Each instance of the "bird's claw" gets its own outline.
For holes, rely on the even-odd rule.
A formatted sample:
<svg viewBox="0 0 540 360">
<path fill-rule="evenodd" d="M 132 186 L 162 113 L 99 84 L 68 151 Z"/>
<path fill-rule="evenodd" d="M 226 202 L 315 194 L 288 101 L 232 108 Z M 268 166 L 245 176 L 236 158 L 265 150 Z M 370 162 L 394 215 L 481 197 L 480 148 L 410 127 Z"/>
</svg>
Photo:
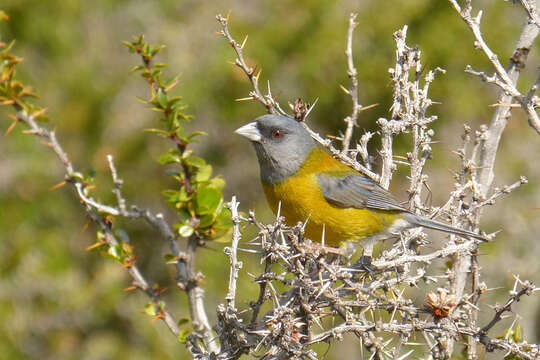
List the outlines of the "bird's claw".
<svg viewBox="0 0 540 360">
<path fill-rule="evenodd" d="M 378 269 L 373 265 L 372 264 L 372 258 L 373 257 L 369 256 L 361 255 L 353 265 L 352 263 L 352 268 L 358 269 L 369 273 L 375 272 Z"/>
</svg>

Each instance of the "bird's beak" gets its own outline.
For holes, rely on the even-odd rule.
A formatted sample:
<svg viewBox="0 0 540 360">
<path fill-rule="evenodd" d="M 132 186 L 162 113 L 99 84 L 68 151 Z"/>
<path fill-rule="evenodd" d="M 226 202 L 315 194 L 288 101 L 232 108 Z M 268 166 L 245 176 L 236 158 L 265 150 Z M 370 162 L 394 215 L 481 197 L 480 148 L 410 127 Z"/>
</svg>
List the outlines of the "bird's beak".
<svg viewBox="0 0 540 360">
<path fill-rule="evenodd" d="M 256 122 L 251 122 L 235 130 L 235 134 L 236 133 L 245 137 L 254 142 L 260 142 L 261 138 L 262 138 L 261 134 L 256 125 Z"/>
</svg>

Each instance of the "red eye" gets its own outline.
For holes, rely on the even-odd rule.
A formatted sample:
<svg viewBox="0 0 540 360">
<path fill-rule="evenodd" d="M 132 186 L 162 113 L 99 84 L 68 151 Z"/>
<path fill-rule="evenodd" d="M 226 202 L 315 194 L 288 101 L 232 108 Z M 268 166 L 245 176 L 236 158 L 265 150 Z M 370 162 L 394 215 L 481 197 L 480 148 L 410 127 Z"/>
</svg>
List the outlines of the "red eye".
<svg viewBox="0 0 540 360">
<path fill-rule="evenodd" d="M 274 130 L 272 133 L 273 138 L 278 139 L 282 137 L 283 136 L 283 132 L 280 130 Z"/>
</svg>

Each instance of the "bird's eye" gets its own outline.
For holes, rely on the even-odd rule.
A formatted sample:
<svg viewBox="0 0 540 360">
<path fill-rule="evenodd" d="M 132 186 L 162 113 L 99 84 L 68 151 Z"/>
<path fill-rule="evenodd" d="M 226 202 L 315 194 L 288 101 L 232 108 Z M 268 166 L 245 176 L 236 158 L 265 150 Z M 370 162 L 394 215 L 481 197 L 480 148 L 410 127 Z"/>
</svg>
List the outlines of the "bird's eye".
<svg viewBox="0 0 540 360">
<path fill-rule="evenodd" d="M 283 135 L 283 131 L 277 129 L 272 132 L 272 134 L 273 138 L 278 139 L 282 137 Z"/>
</svg>

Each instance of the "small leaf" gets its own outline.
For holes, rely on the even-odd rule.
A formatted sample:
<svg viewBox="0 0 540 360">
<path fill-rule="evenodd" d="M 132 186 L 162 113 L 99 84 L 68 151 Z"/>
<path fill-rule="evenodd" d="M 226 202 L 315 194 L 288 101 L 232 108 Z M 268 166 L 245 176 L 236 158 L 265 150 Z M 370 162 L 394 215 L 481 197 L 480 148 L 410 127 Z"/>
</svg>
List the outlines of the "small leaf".
<svg viewBox="0 0 540 360">
<path fill-rule="evenodd" d="M 220 177 L 216 177 L 210 180 L 210 186 L 216 189 L 217 190 L 222 191 L 224 188 L 226 184 L 226 182 Z"/>
<path fill-rule="evenodd" d="M 118 261 L 121 261 L 122 259 L 122 248 L 121 244 L 115 244 L 117 245 L 110 246 L 107 252 L 112 258 Z"/>
<path fill-rule="evenodd" d="M 223 228 L 223 229 L 232 227 L 233 223 L 232 222 L 232 216 L 231 211 L 227 208 L 223 207 L 221 211 L 217 217 L 216 216 L 216 220 L 215 227 L 218 228 Z"/>
<path fill-rule="evenodd" d="M 206 161 L 203 158 L 195 156 L 193 156 L 186 159 L 186 163 L 194 167 L 200 168 L 201 167 L 206 165 Z"/>
<path fill-rule="evenodd" d="M 177 338 L 181 343 L 185 343 L 187 342 L 187 338 L 191 333 L 191 331 L 185 329 L 181 329 L 179 334 Z"/>
<path fill-rule="evenodd" d="M 215 218 L 214 214 L 207 214 L 200 217 L 200 219 L 199 228 L 203 229 L 208 227 L 212 225 L 215 221 L 216 217 Z"/>
<path fill-rule="evenodd" d="M 519 343 L 523 342 L 523 336 L 522 327 L 519 323 L 515 328 L 513 336 L 514 342 Z"/>
<path fill-rule="evenodd" d="M 151 128 L 143 130 L 146 132 L 155 133 L 161 136 L 168 137 L 170 136 L 169 132 L 168 132 L 164 130 L 152 128 Z"/>
<path fill-rule="evenodd" d="M 148 315 L 152 317 L 156 316 L 156 310 L 153 302 L 148 302 L 143 309 L 143 312 Z"/>
<path fill-rule="evenodd" d="M 194 228 L 190 225 L 184 224 L 186 225 L 182 225 L 179 229 L 179 233 L 182 237 L 186 238 L 192 235 L 194 231 Z"/>
<path fill-rule="evenodd" d="M 196 137 L 199 136 L 208 136 L 208 133 L 207 133 L 203 131 L 194 131 L 196 132 L 192 132 L 188 137 L 189 140 L 191 140 Z"/>
<path fill-rule="evenodd" d="M 181 326 L 188 324 L 189 324 L 190 320 L 189 318 L 183 317 L 185 318 L 180 318 L 178 321 L 178 325 Z"/>
<path fill-rule="evenodd" d="M 178 259 L 172 254 L 169 253 L 164 255 L 164 258 L 166 262 L 166 264 L 174 264 L 178 262 Z"/>
<path fill-rule="evenodd" d="M 167 152 L 160 155 L 158 159 L 158 162 L 163 165 L 168 164 L 174 163 L 178 163 L 182 160 L 181 159 L 179 151 L 175 149 L 172 149 Z"/>
<path fill-rule="evenodd" d="M 212 174 L 212 166 L 210 165 L 206 165 L 199 168 L 195 176 L 195 181 L 198 182 L 203 182 L 209 180 Z"/>
<path fill-rule="evenodd" d="M 195 197 L 195 209 L 196 213 L 201 215 L 208 214 L 213 214 L 222 202 L 222 197 L 221 193 L 217 190 L 211 187 L 205 186 L 201 186 L 198 190 Z"/>
<path fill-rule="evenodd" d="M 168 102 L 168 98 L 161 88 L 159 88 L 156 96 L 159 104 L 162 108 L 167 108 Z"/>
</svg>

